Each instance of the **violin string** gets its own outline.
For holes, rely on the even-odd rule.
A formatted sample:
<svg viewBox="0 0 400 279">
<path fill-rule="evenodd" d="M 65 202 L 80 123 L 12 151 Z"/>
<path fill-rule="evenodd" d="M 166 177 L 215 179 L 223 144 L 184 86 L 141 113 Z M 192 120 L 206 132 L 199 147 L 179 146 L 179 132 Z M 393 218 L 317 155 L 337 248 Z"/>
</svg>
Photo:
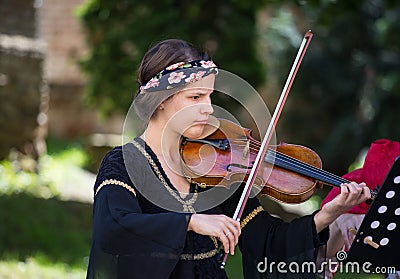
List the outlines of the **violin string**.
<svg viewBox="0 0 400 279">
<path fill-rule="evenodd" d="M 311 173 L 316 175 L 322 178 L 326 179 L 326 183 L 328 179 L 330 183 L 331 183 L 336 186 L 338 186 L 342 183 L 346 182 L 350 182 L 340 177 L 326 171 L 313 166 L 286 155 L 286 154 L 281 153 L 277 152 L 278 156 L 277 155 L 278 160 L 282 160 L 283 162 L 287 162 L 296 168 L 298 164 L 300 164 L 302 169 L 304 169 Z"/>
<path fill-rule="evenodd" d="M 338 176 L 316 167 L 304 162 L 275 150 L 268 149 L 268 151 L 276 154 L 274 159 L 289 165 L 293 170 L 299 169 L 303 170 L 307 173 L 313 174 L 314 178 L 318 177 L 327 179 L 337 183 L 341 184 L 339 183 L 350 182 Z M 250 149 L 258 153 L 258 149 L 253 146 L 257 146 L 257 144 L 253 143 L 250 145 Z M 231 140 L 234 141 L 242 141 L 240 140 Z M 242 146 L 244 145 L 238 144 Z M 270 155 L 273 156 L 275 155 Z"/>
<path fill-rule="evenodd" d="M 304 170 L 313 174 L 322 176 L 325 178 L 333 180 L 339 183 L 348 182 L 350 182 L 341 177 L 309 164 L 287 155 L 275 150 L 269 149 L 269 151 L 278 154 L 277 158 L 281 160 L 285 163 L 289 163 L 293 168 L 299 168 Z M 255 150 L 258 152 L 257 148 Z"/>
<path fill-rule="evenodd" d="M 277 156 L 281 156 L 283 161 L 285 162 L 289 162 L 295 166 L 299 164 L 300 164 L 302 168 L 307 170 L 314 174 L 316 174 L 328 179 L 330 179 L 339 183 L 343 183 L 350 182 L 345 179 L 341 177 L 324 170 L 316 167 L 307 163 L 306 163 L 294 158 L 282 153 L 274 151 L 279 155 Z"/>
<path fill-rule="evenodd" d="M 331 177 L 332 179 L 336 179 L 341 181 L 344 182 L 348 182 L 348 181 L 339 176 L 318 168 L 309 164 L 292 157 L 289 156 L 278 151 L 275 151 L 271 149 L 268 150 L 277 153 L 275 154 L 279 154 L 286 159 L 291 161 L 296 164 L 300 164 L 305 168 L 307 168 L 311 170 L 309 171 L 314 171 L 318 173 L 321 173 L 322 175 Z M 258 147 L 259 144 L 257 144 L 258 142 L 254 140 L 249 140 L 254 144 L 252 145 Z M 252 149 L 256 152 L 258 152 L 258 148 L 254 148 Z M 244 142 L 247 140 L 232 140 L 235 141 L 240 141 Z"/>
</svg>

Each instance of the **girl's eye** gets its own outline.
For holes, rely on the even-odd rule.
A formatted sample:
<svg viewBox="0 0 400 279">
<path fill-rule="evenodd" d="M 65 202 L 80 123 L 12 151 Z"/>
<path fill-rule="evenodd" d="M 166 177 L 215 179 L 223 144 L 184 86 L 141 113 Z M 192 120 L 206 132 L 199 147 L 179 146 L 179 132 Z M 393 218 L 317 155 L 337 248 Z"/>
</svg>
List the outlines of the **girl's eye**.
<svg viewBox="0 0 400 279">
<path fill-rule="evenodd" d="M 198 100 L 199 98 L 199 96 L 192 96 L 193 100 Z"/>
</svg>

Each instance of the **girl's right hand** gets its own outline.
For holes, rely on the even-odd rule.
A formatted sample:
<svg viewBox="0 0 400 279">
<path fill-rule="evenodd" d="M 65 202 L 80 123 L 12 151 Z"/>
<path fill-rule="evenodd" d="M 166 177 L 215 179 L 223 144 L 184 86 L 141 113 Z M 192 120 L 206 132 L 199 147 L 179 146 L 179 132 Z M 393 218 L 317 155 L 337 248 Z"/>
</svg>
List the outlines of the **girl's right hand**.
<svg viewBox="0 0 400 279">
<path fill-rule="evenodd" d="M 233 219 L 225 215 L 219 215 L 197 214 L 192 214 L 190 221 L 188 225 L 188 230 L 191 230 L 199 234 L 204 235 L 214 236 L 218 238 L 223 245 L 225 253 L 231 253 L 233 256 L 235 247 L 237 245 L 239 236 L 241 232 L 240 222 Z"/>
</svg>

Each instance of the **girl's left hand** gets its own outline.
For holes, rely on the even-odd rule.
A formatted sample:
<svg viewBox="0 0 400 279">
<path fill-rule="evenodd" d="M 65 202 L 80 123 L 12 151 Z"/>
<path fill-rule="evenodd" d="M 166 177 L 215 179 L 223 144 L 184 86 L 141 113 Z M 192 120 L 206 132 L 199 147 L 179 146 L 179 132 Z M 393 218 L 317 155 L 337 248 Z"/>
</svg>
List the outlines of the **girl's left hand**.
<svg viewBox="0 0 400 279">
<path fill-rule="evenodd" d="M 365 201 L 371 198 L 371 193 L 369 188 L 363 183 L 358 184 L 355 182 L 351 182 L 349 183 L 345 183 L 341 185 L 341 193 L 323 207 L 323 209 L 326 213 L 336 215 L 338 217 L 352 207 Z"/>
<path fill-rule="evenodd" d="M 314 215 L 314 221 L 316 226 L 317 232 L 319 232 L 330 224 L 341 215 L 345 213 L 350 208 L 371 198 L 371 192 L 369 188 L 363 183 L 350 182 L 341 185 L 341 193 L 337 196 L 331 201 L 325 204 L 319 212 Z"/>
</svg>

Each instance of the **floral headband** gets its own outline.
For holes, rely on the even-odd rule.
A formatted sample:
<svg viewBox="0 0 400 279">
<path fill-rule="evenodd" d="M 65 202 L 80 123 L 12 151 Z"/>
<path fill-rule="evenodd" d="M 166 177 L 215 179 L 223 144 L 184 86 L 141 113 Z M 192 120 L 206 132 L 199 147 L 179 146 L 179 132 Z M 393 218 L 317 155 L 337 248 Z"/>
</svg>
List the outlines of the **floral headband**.
<svg viewBox="0 0 400 279">
<path fill-rule="evenodd" d="M 213 61 L 205 60 L 194 60 L 196 61 L 184 62 L 179 62 L 169 66 L 152 78 L 146 83 L 141 85 L 139 89 L 140 93 L 152 92 L 156 91 L 172 89 L 183 85 L 197 81 L 206 76 L 210 74 L 218 74 L 218 70 L 216 66 Z"/>
</svg>

